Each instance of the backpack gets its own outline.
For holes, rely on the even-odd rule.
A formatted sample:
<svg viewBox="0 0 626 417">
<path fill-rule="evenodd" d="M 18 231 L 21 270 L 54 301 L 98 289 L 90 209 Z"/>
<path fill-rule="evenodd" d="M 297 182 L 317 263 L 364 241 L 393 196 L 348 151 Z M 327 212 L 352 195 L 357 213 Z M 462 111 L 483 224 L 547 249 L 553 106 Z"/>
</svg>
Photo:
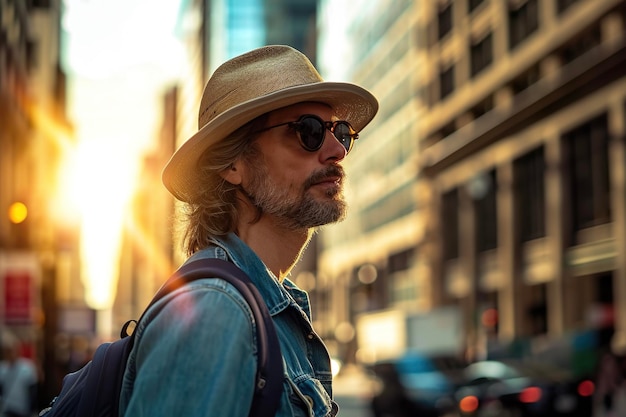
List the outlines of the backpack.
<svg viewBox="0 0 626 417">
<path fill-rule="evenodd" d="M 275 415 L 282 391 L 283 367 L 280 347 L 274 325 L 266 305 L 260 294 L 247 275 L 231 262 L 212 258 L 195 260 L 184 265 L 173 274 L 157 293 L 138 321 L 141 321 L 149 307 L 161 298 L 184 284 L 200 278 L 219 277 L 229 282 L 241 293 L 251 308 L 257 328 L 258 355 L 255 391 L 249 416 L 253 417 L 267 417 Z M 134 334 L 127 335 L 127 328 L 130 321 L 123 326 L 120 340 L 104 343 L 97 348 L 91 361 L 77 371 L 66 375 L 63 380 L 60 394 L 53 399 L 49 407 L 40 412 L 39 416 L 52 417 L 117 417 L 122 382 L 127 360 L 134 342 Z"/>
</svg>

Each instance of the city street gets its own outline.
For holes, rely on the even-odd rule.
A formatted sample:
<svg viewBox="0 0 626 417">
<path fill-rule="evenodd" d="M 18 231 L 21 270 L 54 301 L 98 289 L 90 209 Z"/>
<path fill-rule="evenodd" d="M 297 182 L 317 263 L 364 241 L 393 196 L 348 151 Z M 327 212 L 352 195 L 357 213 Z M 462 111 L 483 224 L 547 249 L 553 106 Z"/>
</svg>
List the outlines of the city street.
<svg viewBox="0 0 626 417">
<path fill-rule="evenodd" d="M 246 270 L 259 290 L 278 286 L 300 321 L 287 329 L 279 308 L 270 309 L 283 347 L 304 338 L 308 351 L 298 349 L 286 371 L 313 367 L 312 378 L 319 374 L 316 360 L 344 362 L 334 373 L 332 397 L 344 417 L 626 417 L 626 0 L 270 0 L 0 0 L 0 229 L 0 331 L 14 335 L 19 357 L 33 362 L 37 378 L 37 401 L 42 409 L 59 394 L 64 376 L 87 363 L 100 343 L 118 340 L 123 323 L 138 318 L 163 283 L 190 256 L 221 255 Z M 186 323 L 221 304 L 199 301 L 185 304 L 182 316 L 156 320 L 169 325 L 160 335 L 203 335 L 213 349 L 200 338 L 161 337 L 167 343 L 203 353 L 175 357 L 207 368 L 173 366 L 170 355 L 148 367 L 174 373 L 200 391 L 210 375 L 221 375 L 221 350 L 245 364 L 253 361 L 233 329 L 243 331 L 224 296 L 224 305 L 201 332 L 187 332 Z M 146 388 L 154 399 L 173 400 L 174 413 L 162 411 L 150 397 L 146 403 L 165 415 L 195 416 L 181 410 L 196 396 L 214 402 L 224 416 L 233 415 L 224 396 L 197 396 L 165 377 L 144 380 L 161 386 L 167 396 Z M 32 396 L 7 393 L 14 379 L 4 354 L 0 366 L 0 417 L 13 411 L 6 399 Z M 237 379 L 211 381 L 233 395 L 232 406 L 240 408 Z M 323 415 L 330 406 L 326 382 L 312 395 L 301 391 L 301 399 L 324 398 Z M 260 145 L 263 165 L 246 170 L 248 150 Z M 604 367 L 605 354 L 619 360 Z"/>
</svg>

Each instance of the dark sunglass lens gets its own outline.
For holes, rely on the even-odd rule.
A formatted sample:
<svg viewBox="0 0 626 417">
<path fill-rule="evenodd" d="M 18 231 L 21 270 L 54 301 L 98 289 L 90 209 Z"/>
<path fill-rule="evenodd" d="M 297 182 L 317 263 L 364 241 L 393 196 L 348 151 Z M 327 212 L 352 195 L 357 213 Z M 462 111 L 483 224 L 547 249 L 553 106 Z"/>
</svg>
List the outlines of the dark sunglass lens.
<svg viewBox="0 0 626 417">
<path fill-rule="evenodd" d="M 353 139 L 351 134 L 352 130 L 349 124 L 345 122 L 338 122 L 335 126 L 334 131 L 334 135 L 341 144 L 349 151 L 351 148 Z"/>
<path fill-rule="evenodd" d="M 314 117 L 306 116 L 299 121 L 297 130 L 300 136 L 300 139 L 304 148 L 310 151 L 315 151 L 319 149 L 323 143 L 325 132 L 325 128 L 322 122 L 318 119 Z"/>
</svg>

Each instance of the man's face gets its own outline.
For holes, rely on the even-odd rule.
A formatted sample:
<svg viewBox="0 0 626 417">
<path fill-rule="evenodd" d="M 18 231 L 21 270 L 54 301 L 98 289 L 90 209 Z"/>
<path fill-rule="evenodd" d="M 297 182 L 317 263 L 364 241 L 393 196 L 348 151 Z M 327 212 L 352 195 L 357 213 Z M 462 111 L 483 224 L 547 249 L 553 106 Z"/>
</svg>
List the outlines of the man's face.
<svg viewBox="0 0 626 417">
<path fill-rule="evenodd" d="M 286 125 L 267 130 L 262 133 L 253 145 L 259 150 L 245 161 L 246 173 L 242 186 L 257 208 L 261 210 L 264 216 L 272 216 L 278 224 L 289 229 L 296 230 L 314 227 L 342 220 L 346 212 L 346 204 L 342 193 L 344 172 L 340 164 L 346 154 L 346 149 L 336 139 L 330 131 L 325 131 L 325 139 L 320 149 L 314 152 L 307 151 L 301 146 L 296 132 Z M 297 120 L 302 114 L 315 114 L 325 121 L 333 120 L 331 109 L 325 105 L 317 103 L 302 103 L 271 112 L 265 125 L 270 126 Z"/>
</svg>

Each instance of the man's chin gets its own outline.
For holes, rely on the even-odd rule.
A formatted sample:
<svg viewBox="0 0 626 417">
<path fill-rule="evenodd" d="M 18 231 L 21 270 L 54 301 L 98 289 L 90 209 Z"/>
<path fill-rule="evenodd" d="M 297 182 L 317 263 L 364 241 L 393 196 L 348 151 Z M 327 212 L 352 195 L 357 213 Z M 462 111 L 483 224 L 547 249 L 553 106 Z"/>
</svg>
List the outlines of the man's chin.
<svg viewBox="0 0 626 417">
<path fill-rule="evenodd" d="M 328 204 L 321 210 L 316 213 L 317 215 L 311 216 L 311 219 L 317 220 L 315 226 L 321 226 L 325 225 L 339 222 L 344 220 L 346 216 L 346 206 L 345 202 L 341 201 L 335 201 L 331 204 Z"/>
</svg>

